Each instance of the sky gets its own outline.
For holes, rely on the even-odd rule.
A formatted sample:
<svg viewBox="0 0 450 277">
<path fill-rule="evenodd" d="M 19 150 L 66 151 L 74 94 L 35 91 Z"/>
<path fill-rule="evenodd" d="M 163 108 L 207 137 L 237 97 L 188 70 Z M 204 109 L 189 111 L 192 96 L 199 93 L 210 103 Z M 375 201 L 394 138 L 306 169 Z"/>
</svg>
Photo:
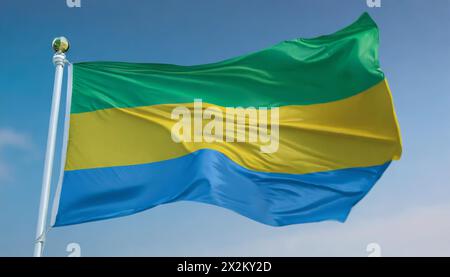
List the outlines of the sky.
<svg viewBox="0 0 450 277">
<path fill-rule="evenodd" d="M 71 62 L 106 60 L 111 61 L 148 62 L 190 65 L 214 62 L 266 48 L 281 41 L 301 37 L 306 38 L 332 33 L 356 20 L 364 11 L 368 11 L 380 28 L 380 64 L 390 83 L 403 139 L 403 155 L 401 160 L 394 162 L 368 195 L 356 205 L 345 223 L 330 221 L 281 227 L 266 226 L 222 208 L 199 203 L 179 202 L 160 206 L 131 216 L 52 229 L 48 233 L 44 256 L 67 256 L 66 246 L 70 243 L 78 243 L 83 256 L 366 256 L 372 252 L 366 247 L 371 243 L 378 244 L 381 256 L 450 256 L 450 124 L 450 0 L 381 0 L 380 8 L 369 8 L 364 0 L 258 0 L 157 0 L 151 1 L 81 0 L 81 8 L 69 8 L 64 0 L 1 0 L 0 8 L 0 256 L 31 256 L 33 251 L 54 75 L 51 42 L 54 37 L 64 35 L 72 42 L 68 57 Z M 57 180 L 62 134 L 62 120 L 61 116 L 54 173 Z M 57 185 L 53 181 L 52 194 Z"/>
</svg>

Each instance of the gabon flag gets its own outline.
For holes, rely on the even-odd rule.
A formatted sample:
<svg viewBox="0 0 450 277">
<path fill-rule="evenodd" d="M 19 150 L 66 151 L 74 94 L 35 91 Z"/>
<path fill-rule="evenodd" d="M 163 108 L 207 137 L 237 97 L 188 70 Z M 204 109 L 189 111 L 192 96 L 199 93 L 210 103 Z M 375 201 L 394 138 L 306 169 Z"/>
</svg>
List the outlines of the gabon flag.
<svg viewBox="0 0 450 277">
<path fill-rule="evenodd" d="M 363 14 L 355 23 L 333 34 L 310 39 L 295 39 L 282 42 L 270 48 L 216 63 L 191 66 L 113 62 L 86 62 L 73 64 L 69 71 L 69 92 L 70 110 L 66 118 L 65 164 L 54 201 L 53 226 L 61 226 L 129 215 L 163 204 L 178 201 L 193 201 L 220 206 L 262 223 L 275 226 L 326 220 L 345 221 L 352 207 L 366 195 L 394 159 L 399 159 L 401 154 L 401 140 L 390 89 L 378 61 L 379 34 L 377 26 L 368 14 Z"/>
</svg>

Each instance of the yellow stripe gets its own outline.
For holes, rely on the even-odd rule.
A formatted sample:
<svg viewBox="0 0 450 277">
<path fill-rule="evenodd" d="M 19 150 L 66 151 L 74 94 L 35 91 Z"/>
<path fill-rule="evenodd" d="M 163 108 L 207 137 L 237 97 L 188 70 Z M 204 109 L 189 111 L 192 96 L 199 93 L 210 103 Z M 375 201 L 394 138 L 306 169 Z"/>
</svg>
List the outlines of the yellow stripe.
<svg viewBox="0 0 450 277">
<path fill-rule="evenodd" d="M 67 161 L 65 169 L 70 170 L 140 164 L 155 162 L 179 157 L 198 150 L 207 148 L 219 151 L 235 162 L 249 169 L 258 171 L 300 174 L 354 167 L 361 167 L 377 165 L 401 157 L 401 145 L 399 131 L 387 82 L 383 81 L 366 91 L 346 99 L 327 103 L 302 106 L 280 106 L 279 150 L 272 154 L 262 153 L 260 149 L 261 143 L 191 142 L 175 143 L 171 138 L 171 129 L 178 120 L 171 120 L 172 109 L 183 104 L 193 111 L 193 103 L 156 105 L 141 107 L 108 109 L 71 115 Z M 203 103 L 203 108 L 216 107 L 225 112 L 224 107 Z"/>
</svg>

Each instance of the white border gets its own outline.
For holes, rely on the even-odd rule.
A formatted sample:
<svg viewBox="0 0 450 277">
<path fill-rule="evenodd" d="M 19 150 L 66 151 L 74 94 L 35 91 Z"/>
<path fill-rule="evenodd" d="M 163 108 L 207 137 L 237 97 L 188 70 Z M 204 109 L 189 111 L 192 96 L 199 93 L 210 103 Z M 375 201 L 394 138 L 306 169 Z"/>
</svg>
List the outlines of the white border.
<svg viewBox="0 0 450 277">
<path fill-rule="evenodd" d="M 73 68 L 71 62 L 68 65 L 68 75 L 66 97 L 66 102 L 64 122 L 63 147 L 62 147 L 60 163 L 60 173 L 56 191 L 54 197 L 52 206 L 51 219 L 50 227 L 54 226 L 59 206 L 59 203 L 62 186 L 64 175 L 64 170 L 66 162 L 66 157 L 68 142 L 68 136 L 70 121 L 70 114 L 72 94 L 72 84 Z"/>
</svg>

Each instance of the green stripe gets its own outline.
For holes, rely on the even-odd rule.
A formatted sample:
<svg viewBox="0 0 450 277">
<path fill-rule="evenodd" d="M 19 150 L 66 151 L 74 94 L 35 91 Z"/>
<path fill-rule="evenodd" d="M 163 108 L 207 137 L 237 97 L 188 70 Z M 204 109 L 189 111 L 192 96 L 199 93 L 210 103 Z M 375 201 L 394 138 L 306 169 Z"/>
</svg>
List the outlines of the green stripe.
<svg viewBox="0 0 450 277">
<path fill-rule="evenodd" d="M 373 86 L 385 78 L 379 67 L 378 56 L 378 27 L 366 12 L 353 24 L 333 34 L 310 39 L 297 39 L 283 42 L 264 50 L 216 63 L 196 66 L 184 66 L 164 64 L 142 64 L 115 62 L 90 62 L 74 64 L 73 77 L 73 95 L 71 113 L 79 113 L 118 107 L 130 107 L 154 105 L 159 104 L 192 102 L 196 97 L 206 102 L 222 106 L 267 107 L 290 105 L 307 105 L 334 101 L 352 96 Z"/>
</svg>

